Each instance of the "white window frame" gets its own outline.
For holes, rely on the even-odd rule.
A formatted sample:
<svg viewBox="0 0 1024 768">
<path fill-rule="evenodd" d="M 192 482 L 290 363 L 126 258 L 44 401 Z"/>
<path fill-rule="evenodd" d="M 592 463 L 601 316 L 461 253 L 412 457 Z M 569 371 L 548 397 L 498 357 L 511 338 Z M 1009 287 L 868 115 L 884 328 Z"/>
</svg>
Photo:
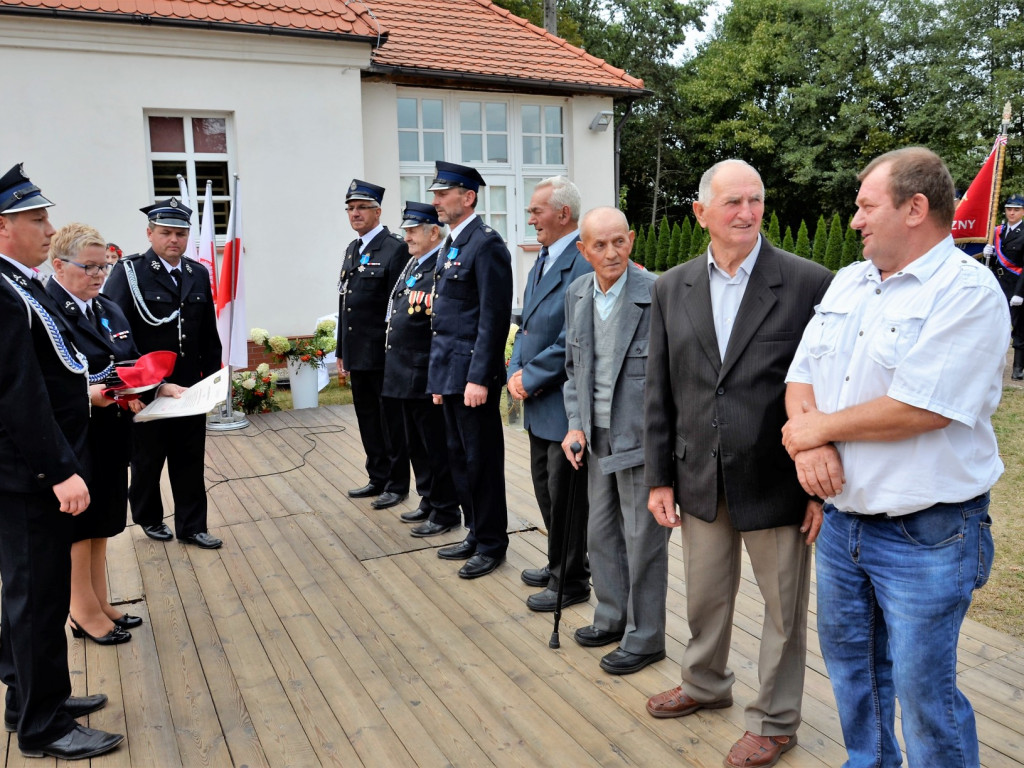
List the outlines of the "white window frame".
<svg viewBox="0 0 1024 768">
<path fill-rule="evenodd" d="M 147 159 L 147 179 L 152 201 L 156 200 L 153 161 L 171 161 L 184 162 L 186 167 L 186 181 L 197 228 L 199 224 L 206 189 L 204 178 L 201 195 L 198 190 L 198 181 L 196 171 L 196 162 L 208 162 L 227 161 L 229 195 L 213 195 L 213 203 L 227 202 L 230 210 L 232 188 L 231 181 L 236 173 L 233 114 L 228 112 L 145 109 L 143 115 L 143 121 Z M 185 152 L 156 152 L 152 151 L 149 123 L 149 117 L 177 118 L 182 120 L 185 146 Z M 192 132 L 192 119 L 216 118 L 225 120 L 226 153 L 195 153 Z M 226 241 L 226 232 L 215 234 L 216 246 L 223 247 Z"/>
</svg>

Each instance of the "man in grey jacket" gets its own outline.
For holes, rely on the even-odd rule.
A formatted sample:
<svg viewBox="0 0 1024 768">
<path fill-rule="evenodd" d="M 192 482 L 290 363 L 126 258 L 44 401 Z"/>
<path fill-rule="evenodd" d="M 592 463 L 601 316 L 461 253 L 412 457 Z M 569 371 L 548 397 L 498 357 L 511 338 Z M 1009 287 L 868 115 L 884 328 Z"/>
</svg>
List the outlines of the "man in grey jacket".
<svg viewBox="0 0 1024 768">
<path fill-rule="evenodd" d="M 660 527 L 646 509 L 647 495 L 643 464 L 643 408 L 652 290 L 656 277 L 629 262 L 635 235 L 621 212 L 613 208 L 595 208 L 582 217 L 580 250 L 594 269 L 594 275 L 584 275 L 572 282 L 566 295 L 567 347 L 564 397 L 569 430 L 561 446 L 574 467 L 579 467 L 583 456 L 572 451 L 574 441 L 588 448 L 592 465 L 588 475 L 590 510 L 588 541 L 592 581 L 598 601 L 593 624 L 576 631 L 575 638 L 580 645 L 594 647 L 619 642 L 619 647 L 601 659 L 601 668 L 612 674 L 631 674 L 665 657 L 668 528 Z"/>
</svg>

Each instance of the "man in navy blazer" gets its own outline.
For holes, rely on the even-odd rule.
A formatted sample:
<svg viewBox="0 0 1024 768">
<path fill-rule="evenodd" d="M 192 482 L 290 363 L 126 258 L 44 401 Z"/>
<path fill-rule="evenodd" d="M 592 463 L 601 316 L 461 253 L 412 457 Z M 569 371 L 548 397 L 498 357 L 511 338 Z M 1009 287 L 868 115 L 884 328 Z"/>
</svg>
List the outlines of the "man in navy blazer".
<svg viewBox="0 0 1024 768">
<path fill-rule="evenodd" d="M 500 391 L 505 378 L 504 351 L 509 330 L 512 295 L 511 257 L 502 237 L 475 214 L 479 188 L 486 184 L 476 169 L 439 160 L 431 188 L 439 220 L 451 228 L 436 262 L 432 313 L 432 339 L 428 372 L 428 390 L 443 407 L 452 475 L 469 530 L 464 542 L 437 550 L 440 559 L 468 560 L 458 573 L 469 580 L 490 573 L 504 560 L 508 544 L 504 467 L 504 438 L 499 406 Z"/>
<path fill-rule="evenodd" d="M 542 250 L 527 277 L 521 325 L 516 334 L 508 371 L 508 390 L 512 397 L 524 402 L 524 424 L 530 439 L 531 472 L 537 501 L 548 533 L 548 561 L 544 568 L 523 570 L 522 581 L 545 590 L 527 598 L 527 605 L 533 611 L 552 611 L 556 608 L 559 579 L 565 579 L 562 606 L 588 601 L 590 593 L 586 546 L 588 507 L 586 492 L 577 492 L 570 501 L 568 489 L 572 467 L 562 451 L 561 442 L 568 430 L 562 391 L 565 380 L 565 291 L 578 276 L 594 271 L 575 245 L 579 242 L 580 191 L 568 178 L 558 176 L 537 183 L 527 210 Z M 569 502 L 573 502 L 572 531 L 565 530 Z M 586 483 L 586 465 L 578 471 L 577 483 Z M 565 564 L 560 561 L 566 535 L 569 539 Z"/>
</svg>

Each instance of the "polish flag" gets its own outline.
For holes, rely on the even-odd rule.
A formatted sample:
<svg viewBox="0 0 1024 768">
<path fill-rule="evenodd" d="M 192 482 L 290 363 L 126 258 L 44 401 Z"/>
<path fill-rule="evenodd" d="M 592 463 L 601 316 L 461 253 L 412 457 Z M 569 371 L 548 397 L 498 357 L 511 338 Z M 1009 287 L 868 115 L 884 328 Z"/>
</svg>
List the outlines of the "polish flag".
<svg viewBox="0 0 1024 768">
<path fill-rule="evenodd" d="M 222 345 L 222 363 L 236 368 L 246 368 L 248 364 L 243 263 L 244 250 L 243 246 L 239 180 L 236 175 L 234 198 L 231 207 L 225 246 L 223 251 L 216 303 L 218 330 Z"/>
<path fill-rule="evenodd" d="M 196 218 L 194 214 L 190 220 L 190 228 L 188 241 L 183 256 L 197 261 L 196 243 L 199 236 L 196 226 Z M 187 181 L 181 174 L 177 174 L 177 178 L 179 185 L 179 196 L 181 201 L 187 208 L 192 209 L 188 188 Z"/>
<path fill-rule="evenodd" d="M 208 180 L 206 184 L 206 192 L 203 207 L 201 228 L 199 240 L 198 261 L 209 271 L 212 298 L 216 301 L 217 295 L 217 288 L 214 227 L 213 218 L 212 182 Z"/>
<path fill-rule="evenodd" d="M 993 232 L 998 216 L 998 207 L 1004 156 L 1007 139 L 1006 135 L 1000 135 L 996 140 L 994 147 L 960 201 L 956 209 L 952 226 L 952 235 L 957 245 L 991 243 L 993 239 Z"/>
</svg>

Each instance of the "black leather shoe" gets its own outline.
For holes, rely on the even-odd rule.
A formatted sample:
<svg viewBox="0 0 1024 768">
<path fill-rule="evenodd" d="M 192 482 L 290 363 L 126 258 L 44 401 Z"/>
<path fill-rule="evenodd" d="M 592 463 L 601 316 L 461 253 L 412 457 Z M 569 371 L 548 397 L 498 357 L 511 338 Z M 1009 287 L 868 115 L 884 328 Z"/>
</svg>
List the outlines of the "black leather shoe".
<svg viewBox="0 0 1024 768">
<path fill-rule="evenodd" d="M 527 598 L 526 603 L 529 609 L 536 612 L 554 612 L 557 605 L 557 591 L 547 588 L 541 592 L 531 595 Z M 590 597 L 590 589 L 583 592 L 565 592 L 562 597 L 561 608 L 588 601 Z"/>
<path fill-rule="evenodd" d="M 20 747 L 21 754 L 26 757 L 38 757 L 49 756 L 65 760 L 75 760 L 93 757 L 110 751 L 120 744 L 125 736 L 102 731 L 76 724 L 74 728 L 65 736 L 47 745 L 34 749 Z"/>
<path fill-rule="evenodd" d="M 479 553 L 472 556 L 463 567 L 459 570 L 458 574 L 461 578 L 472 579 L 488 574 L 495 570 L 501 563 L 505 559 L 484 555 Z"/>
<path fill-rule="evenodd" d="M 221 547 L 223 542 L 219 539 L 206 532 L 200 532 L 192 535 L 179 538 L 182 543 L 194 545 L 204 549 L 216 549 Z"/>
<path fill-rule="evenodd" d="M 108 698 L 104 693 L 81 697 L 70 696 L 62 707 L 63 711 L 73 718 L 78 718 L 99 710 L 107 704 Z M 16 732 L 19 713 L 15 710 L 7 708 L 4 715 L 5 727 L 8 732 Z"/>
<path fill-rule="evenodd" d="M 437 550 L 437 556 L 442 559 L 451 560 L 459 560 L 468 559 L 475 555 L 476 549 L 475 545 L 470 543 L 466 539 L 457 544 L 441 548 Z"/>
<path fill-rule="evenodd" d="M 664 650 L 650 654 L 635 654 L 619 648 L 604 656 L 600 662 L 600 668 L 609 673 L 619 675 L 631 674 L 639 671 L 651 664 L 664 659 L 666 655 Z"/>
<path fill-rule="evenodd" d="M 524 569 L 521 574 L 521 580 L 526 584 L 533 587 L 543 588 L 548 586 L 550 579 L 550 569 L 546 566 L 538 569 Z"/>
<path fill-rule="evenodd" d="M 370 483 L 364 486 L 347 491 L 347 496 L 350 498 L 362 498 L 380 495 L 383 491 L 383 487 Z"/>
<path fill-rule="evenodd" d="M 576 630 L 574 634 L 575 641 L 580 645 L 586 647 L 601 647 L 621 640 L 624 633 L 621 631 L 599 630 L 595 625 L 590 625 Z"/>
<path fill-rule="evenodd" d="M 142 526 L 142 529 L 147 536 L 152 539 L 165 542 L 173 539 L 173 535 L 169 527 L 163 523 L 150 526 Z"/>
<path fill-rule="evenodd" d="M 143 622 L 142 618 L 125 613 L 120 617 L 112 620 L 116 626 L 126 630 L 140 626 Z"/>
<path fill-rule="evenodd" d="M 423 537 L 430 537 L 440 535 L 452 530 L 455 526 L 447 525 L 442 525 L 432 521 L 428 520 L 427 521 L 415 527 L 411 531 L 411 536 L 420 538 Z"/>
<path fill-rule="evenodd" d="M 403 512 L 400 516 L 400 520 L 405 523 L 416 523 L 425 521 L 429 518 L 431 511 L 427 509 L 418 508 L 412 511 Z"/>
<path fill-rule="evenodd" d="M 1016 380 L 1020 380 L 1024 379 L 1024 368 L 1018 368 L 1016 367 L 1012 369 L 1011 379 Z"/>
<path fill-rule="evenodd" d="M 371 507 L 378 510 L 392 507 L 402 502 L 408 497 L 408 493 L 402 494 L 386 491 L 371 503 Z"/>
<path fill-rule="evenodd" d="M 131 634 L 115 624 L 112 630 L 102 636 L 93 636 L 80 627 L 74 619 L 69 616 L 69 620 L 72 636 L 79 639 L 86 638 L 99 645 L 114 645 L 124 643 L 131 640 Z"/>
</svg>

